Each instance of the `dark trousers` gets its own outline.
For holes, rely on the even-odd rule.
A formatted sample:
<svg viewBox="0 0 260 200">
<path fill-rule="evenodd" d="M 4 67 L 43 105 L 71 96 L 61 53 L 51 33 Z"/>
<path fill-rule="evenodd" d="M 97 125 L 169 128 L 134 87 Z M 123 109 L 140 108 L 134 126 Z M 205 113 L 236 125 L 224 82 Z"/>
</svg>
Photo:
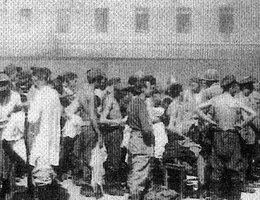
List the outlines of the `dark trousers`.
<svg viewBox="0 0 260 200">
<path fill-rule="evenodd" d="M 61 148 L 60 159 L 59 170 L 58 170 L 61 176 L 63 173 L 67 173 L 69 170 L 73 170 L 75 166 L 74 161 L 75 160 L 73 152 L 74 152 L 74 143 L 76 139 L 75 138 L 65 137 L 61 139 Z"/>
<path fill-rule="evenodd" d="M 91 126 L 83 126 L 80 135 L 76 136 L 74 144 L 74 153 L 75 162 L 74 160 L 75 165 L 74 172 L 73 172 L 76 177 L 80 178 L 89 179 L 91 176 L 91 169 L 89 165 L 91 158 L 91 153 L 92 149 L 96 146 L 97 140 L 97 135 Z"/>
<path fill-rule="evenodd" d="M 102 131 L 104 134 L 104 142 L 107 152 L 108 157 L 107 158 L 106 162 L 104 164 L 105 169 L 106 173 L 105 177 L 106 181 L 106 183 L 113 183 L 119 181 L 119 171 L 121 163 L 121 147 L 120 147 L 122 140 L 122 131 L 124 131 L 120 128 L 117 128 L 113 130 L 102 130 Z"/>
<path fill-rule="evenodd" d="M 246 165 L 245 158 L 242 152 L 242 141 L 240 135 L 235 131 L 225 131 L 221 132 L 215 132 L 214 135 L 211 162 L 212 169 L 211 180 L 213 188 L 211 188 L 214 194 L 220 197 L 231 199 L 240 199 L 240 188 L 241 184 L 245 179 L 245 173 Z M 226 186 L 224 188 L 221 186 Z M 224 189 L 228 189 L 227 191 Z M 235 192 L 239 192 L 238 194 Z"/>
</svg>

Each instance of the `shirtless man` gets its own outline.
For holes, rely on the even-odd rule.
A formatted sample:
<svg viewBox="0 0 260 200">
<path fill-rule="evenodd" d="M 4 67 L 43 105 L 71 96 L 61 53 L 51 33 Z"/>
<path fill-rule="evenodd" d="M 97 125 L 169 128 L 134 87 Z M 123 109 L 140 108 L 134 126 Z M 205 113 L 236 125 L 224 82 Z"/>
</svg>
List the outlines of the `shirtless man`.
<svg viewBox="0 0 260 200">
<path fill-rule="evenodd" d="M 241 136 L 239 134 L 239 130 L 253 120 L 256 114 L 252 109 L 243 104 L 234 97 L 238 90 L 238 85 L 234 75 L 227 75 L 221 82 L 221 86 L 223 90 L 223 93 L 200 105 L 197 111 L 200 117 L 211 124 L 216 127 L 214 132 L 211 163 L 212 168 L 211 181 L 211 188 L 213 195 L 222 198 L 233 199 L 237 200 L 240 199 L 241 193 L 240 187 L 241 187 L 245 177 L 245 164 L 242 152 L 241 140 Z M 212 118 L 206 115 L 203 110 L 208 108 L 213 107 L 213 114 Z M 239 116 L 242 111 L 247 113 L 248 117 L 246 121 L 240 121 Z"/>
<path fill-rule="evenodd" d="M 84 183 L 90 176 L 90 166 L 89 166 L 91 158 L 91 152 L 98 142 L 101 147 L 103 145 L 103 141 L 100 130 L 98 125 L 98 121 L 97 110 L 95 107 L 95 97 L 94 90 L 103 84 L 103 80 L 105 79 L 105 74 L 99 69 L 91 69 L 87 71 L 87 83 L 82 86 L 82 87 L 76 95 L 76 97 L 72 103 L 65 109 L 66 114 L 70 119 L 74 114 L 78 113 L 82 119 L 84 123 L 83 123 L 81 128 L 81 132 L 78 137 L 75 138 L 74 147 L 74 152 L 79 162 L 76 166 L 74 172 L 74 178 L 79 179 L 78 184 Z M 79 173 L 83 170 L 83 174 Z M 81 179 L 83 175 L 83 181 Z"/>
<path fill-rule="evenodd" d="M 252 181 L 257 181 L 259 177 L 256 176 L 253 172 L 253 160 L 256 156 L 256 142 L 259 137 L 257 125 L 257 121 L 259 120 L 259 112 L 257 109 L 257 104 L 259 104 L 259 93 L 257 96 L 257 92 L 254 91 L 254 87 L 255 79 L 250 76 L 243 78 L 240 82 L 240 87 L 241 91 L 238 96 L 238 99 L 246 105 L 254 110 L 257 114 L 258 115 L 250 125 L 245 127 L 241 131 L 242 138 L 245 140 L 246 146 L 246 153 L 248 161 L 247 176 L 246 175 L 247 180 Z"/>
</svg>

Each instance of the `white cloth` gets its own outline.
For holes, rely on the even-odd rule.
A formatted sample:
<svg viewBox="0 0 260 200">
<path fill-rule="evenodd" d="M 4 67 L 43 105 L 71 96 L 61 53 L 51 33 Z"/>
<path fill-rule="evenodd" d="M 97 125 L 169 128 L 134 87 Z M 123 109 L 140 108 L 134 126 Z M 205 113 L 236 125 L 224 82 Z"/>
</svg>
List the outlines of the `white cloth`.
<svg viewBox="0 0 260 200">
<path fill-rule="evenodd" d="M 1 124 L 0 125 L 2 128 L 6 125 L 6 123 L 2 123 L 2 122 L 7 121 L 9 121 L 9 116 L 13 111 L 16 106 L 20 106 L 21 104 L 21 98 L 19 94 L 19 93 L 12 91 L 10 93 L 10 99 L 8 103 L 4 105 L 0 105 L 0 120 Z"/>
<path fill-rule="evenodd" d="M 24 138 L 22 138 L 20 139 L 15 141 L 12 147 L 14 152 L 16 152 L 19 157 L 23 159 L 22 160 L 26 163 L 27 161 L 26 148 Z"/>
<path fill-rule="evenodd" d="M 159 121 L 161 116 L 164 114 L 165 110 L 164 108 L 160 107 L 150 107 L 149 112 L 150 118 L 152 122 L 155 122 L 152 125 L 153 129 L 153 133 L 155 137 L 154 156 L 157 158 L 162 158 L 163 154 L 165 150 L 165 146 L 168 142 L 168 137 L 165 129 L 165 125 L 161 122 Z M 149 104 L 148 107 L 149 109 Z M 160 122 L 157 122 L 158 121 Z"/>
<path fill-rule="evenodd" d="M 164 126 L 163 122 L 161 122 L 153 124 L 153 131 L 155 138 L 155 143 L 154 154 L 155 158 L 162 158 L 163 154 L 165 150 L 165 146 L 168 142 L 168 138 L 167 134 L 165 130 L 165 124 Z"/>
<path fill-rule="evenodd" d="M 14 151 L 26 162 L 27 159 L 26 154 L 26 150 L 25 143 L 23 138 L 24 132 L 24 126 L 25 116 L 24 112 L 22 112 L 12 113 L 15 107 L 21 105 L 21 98 L 18 92 L 11 91 L 10 95 L 10 99 L 8 103 L 5 105 L 0 105 L 0 121 L 6 121 L 6 123 L 0 125 L 3 127 L 2 138 L 0 139 L 10 141 L 14 141 L 13 146 L 12 145 L 13 151 Z"/>
<path fill-rule="evenodd" d="M 24 131 L 25 113 L 23 112 L 16 112 L 18 113 L 13 113 L 10 117 L 8 123 L 7 122 L 6 127 L 3 131 L 2 136 L 2 140 L 11 141 L 17 141 L 21 139 L 24 135 Z"/>
<path fill-rule="evenodd" d="M 57 91 L 48 86 L 44 86 L 44 87 L 36 91 L 35 97 L 31 103 L 30 108 L 28 112 L 28 122 L 34 124 L 39 123 L 39 132 L 35 134 L 35 139 L 32 145 L 30 160 L 30 165 L 34 166 L 36 171 L 38 169 L 42 170 L 49 169 L 52 165 L 57 167 L 59 163 L 60 143 L 60 136 L 61 132 L 60 128 L 61 106 L 58 95 Z"/>
<path fill-rule="evenodd" d="M 12 148 L 14 152 L 16 152 L 18 156 L 20 156 L 26 163 L 27 159 L 26 150 L 24 138 L 23 139 L 24 133 L 24 132 L 25 112 L 18 112 L 17 113 L 13 113 L 10 117 L 8 123 L 6 124 L 6 128 L 3 129 L 2 136 L 2 140 L 10 141 L 14 141 L 13 142 Z"/>
<path fill-rule="evenodd" d="M 97 184 L 101 186 L 104 182 L 105 168 L 104 170 L 103 163 L 105 162 L 107 158 L 107 153 L 105 145 L 104 144 L 102 148 L 100 148 L 98 142 L 96 146 L 93 150 L 92 148 L 91 155 L 90 165 L 92 168 L 92 175 L 91 184 L 93 188 L 97 185 Z"/>
<path fill-rule="evenodd" d="M 125 127 L 123 131 L 123 139 L 121 144 L 121 148 L 126 147 L 128 150 L 128 146 L 130 138 L 131 130 L 130 126 L 126 125 L 125 126 Z"/>
<path fill-rule="evenodd" d="M 63 133 L 62 136 L 64 137 L 68 137 L 73 138 L 79 134 L 80 132 L 80 128 L 82 124 L 83 126 L 83 122 L 81 117 L 77 115 L 73 114 L 69 120 L 67 120 L 63 129 Z"/>
</svg>

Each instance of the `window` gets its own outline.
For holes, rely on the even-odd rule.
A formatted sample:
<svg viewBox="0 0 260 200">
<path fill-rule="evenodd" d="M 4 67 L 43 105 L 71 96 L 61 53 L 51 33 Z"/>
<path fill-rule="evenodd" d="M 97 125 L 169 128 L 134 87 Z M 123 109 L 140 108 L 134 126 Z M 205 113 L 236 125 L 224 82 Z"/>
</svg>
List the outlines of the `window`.
<svg viewBox="0 0 260 200">
<path fill-rule="evenodd" d="M 234 13 L 233 13 L 234 11 L 232 7 L 221 7 L 219 10 L 219 32 L 222 33 L 229 34 L 233 32 L 234 20 Z"/>
<path fill-rule="evenodd" d="M 58 9 L 57 18 L 57 29 L 56 29 L 58 33 L 67 33 L 69 31 L 71 22 L 70 14 L 69 10 L 65 9 Z"/>
<path fill-rule="evenodd" d="M 106 33 L 108 30 L 108 18 L 109 12 L 108 8 L 99 8 L 95 9 L 95 21 L 96 31 L 99 33 Z"/>
<path fill-rule="evenodd" d="M 148 32 L 149 30 L 149 9 L 147 8 L 139 7 L 141 8 L 136 8 L 135 13 L 135 28 L 136 32 Z"/>
<path fill-rule="evenodd" d="M 30 18 L 32 14 L 32 10 L 28 8 L 22 8 L 24 9 L 20 9 L 19 13 L 20 17 L 26 18 Z"/>
<path fill-rule="evenodd" d="M 192 15 L 192 11 L 191 8 L 187 7 L 180 7 L 176 9 L 178 10 L 177 11 L 176 22 L 177 33 L 187 33 L 191 32 L 192 28 L 192 23 L 191 19 Z"/>
</svg>

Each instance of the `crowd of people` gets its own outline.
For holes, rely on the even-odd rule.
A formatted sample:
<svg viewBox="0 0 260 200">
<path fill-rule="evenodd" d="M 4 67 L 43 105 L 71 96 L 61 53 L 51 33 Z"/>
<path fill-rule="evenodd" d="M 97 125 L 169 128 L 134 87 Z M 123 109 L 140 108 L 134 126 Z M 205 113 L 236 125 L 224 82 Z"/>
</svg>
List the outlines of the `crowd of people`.
<svg viewBox="0 0 260 200">
<path fill-rule="evenodd" d="M 1 135 L 0 152 L 0 176 L 1 184 L 0 199 L 9 195 L 13 187 L 14 177 L 17 181 L 24 176 L 28 177 L 28 191 L 32 193 L 36 187 L 43 187 L 54 183 L 61 183 L 67 179 L 71 179 L 74 184 L 81 186 L 81 194 L 98 198 L 107 192 L 111 194 L 129 193 L 129 199 L 136 200 L 143 199 L 162 199 L 159 195 L 165 183 L 164 164 L 169 163 L 177 163 L 185 167 L 185 174 L 198 177 L 199 183 L 199 194 L 208 199 L 240 199 L 242 191 L 249 190 L 248 182 L 257 181 L 259 177 L 256 170 L 260 163 L 259 152 L 259 118 L 259 105 L 260 101 L 259 84 L 253 77 L 249 76 L 238 81 L 234 75 L 228 75 L 220 79 L 218 70 L 212 69 L 207 70 L 202 77 L 191 77 L 186 88 L 171 77 L 166 88 L 159 87 L 154 76 L 141 73 L 134 74 L 129 77 L 127 86 L 122 86 L 120 77 L 108 78 L 101 68 L 89 69 L 84 76 L 86 81 L 78 86 L 78 74 L 69 71 L 52 79 L 52 72 L 48 68 L 32 67 L 29 71 L 14 65 L 8 65 L 0 75 L 0 131 Z M 176 185 L 178 179 L 176 174 L 171 177 Z M 150 191 L 157 191 L 153 198 Z M 178 192 L 178 188 L 171 186 Z"/>
</svg>

